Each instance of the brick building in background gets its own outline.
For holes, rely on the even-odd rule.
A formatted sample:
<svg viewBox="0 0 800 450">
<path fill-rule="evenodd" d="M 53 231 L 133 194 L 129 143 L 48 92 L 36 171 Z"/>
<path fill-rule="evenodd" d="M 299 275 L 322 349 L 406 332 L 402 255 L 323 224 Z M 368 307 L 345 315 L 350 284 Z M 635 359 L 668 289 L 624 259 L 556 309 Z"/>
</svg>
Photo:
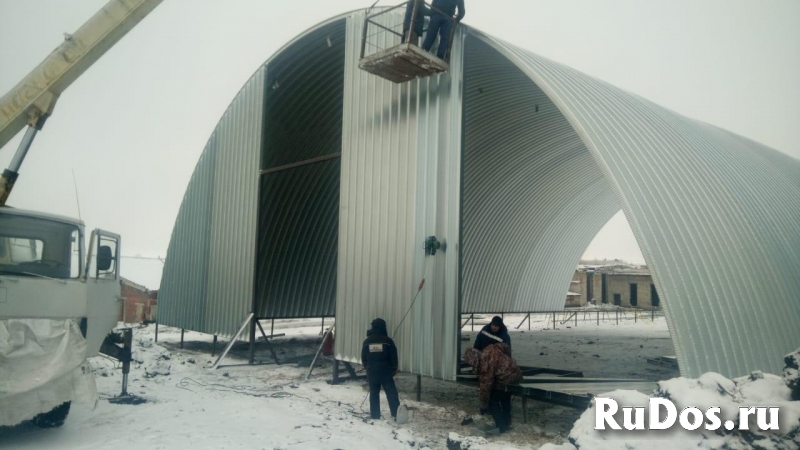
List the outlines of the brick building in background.
<svg viewBox="0 0 800 450">
<path fill-rule="evenodd" d="M 597 305 L 605 304 L 646 309 L 661 309 L 659 296 L 648 269 L 644 267 L 640 267 L 623 264 L 615 264 L 611 265 L 581 265 L 576 271 L 570 286 L 570 294 L 565 302 L 565 307 L 582 307 L 593 302 Z"/>
<path fill-rule="evenodd" d="M 155 321 L 157 309 L 157 291 L 152 291 L 123 277 L 121 280 L 121 296 L 125 299 L 119 320 L 126 323 L 134 323 L 151 322 Z"/>
</svg>

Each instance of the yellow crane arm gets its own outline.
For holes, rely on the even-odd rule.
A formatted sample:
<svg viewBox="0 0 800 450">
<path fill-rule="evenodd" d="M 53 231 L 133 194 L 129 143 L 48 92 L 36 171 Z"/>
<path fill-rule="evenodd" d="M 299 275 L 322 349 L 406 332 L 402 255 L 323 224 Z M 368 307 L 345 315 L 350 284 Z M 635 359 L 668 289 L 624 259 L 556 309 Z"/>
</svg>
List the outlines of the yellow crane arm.
<svg viewBox="0 0 800 450">
<path fill-rule="evenodd" d="M 103 8 L 94 15 L 72 35 L 65 35 L 65 40 L 33 70 L 12 89 L 0 99 L 0 149 L 29 123 L 38 128 L 42 127 L 40 120 L 52 113 L 56 101 L 61 93 L 68 87 L 108 50 L 155 8 L 163 0 L 110 0 Z"/>
</svg>

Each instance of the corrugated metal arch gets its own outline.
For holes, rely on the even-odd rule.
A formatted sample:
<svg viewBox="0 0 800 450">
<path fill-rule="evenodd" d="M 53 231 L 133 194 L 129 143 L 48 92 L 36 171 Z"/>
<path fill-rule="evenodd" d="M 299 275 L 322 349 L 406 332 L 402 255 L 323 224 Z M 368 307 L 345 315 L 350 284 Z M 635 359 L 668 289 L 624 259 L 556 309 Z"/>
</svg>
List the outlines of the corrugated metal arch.
<svg viewBox="0 0 800 450">
<path fill-rule="evenodd" d="M 448 238 L 448 250 L 432 274 L 422 301 L 434 304 L 431 297 L 452 295 L 451 281 L 458 279 L 463 288 L 462 311 L 522 311 L 561 308 L 576 261 L 589 241 L 616 210 L 623 209 L 650 268 L 665 308 L 682 372 L 691 377 L 710 370 L 734 377 L 755 369 L 780 370 L 781 355 L 795 348 L 800 340 L 800 276 L 800 161 L 729 132 L 681 116 L 593 78 L 465 27 L 470 36 L 464 42 L 465 67 L 453 66 L 452 79 L 464 79 L 465 113 L 463 155 L 450 154 L 461 128 L 452 124 L 461 100 L 457 87 L 426 98 L 432 104 L 451 97 L 458 101 L 447 109 L 443 127 L 426 129 L 426 144 L 440 153 L 410 155 L 409 179 L 421 180 L 416 200 L 409 197 L 403 206 L 424 205 L 401 252 L 407 252 L 402 271 L 376 273 L 374 286 L 386 287 L 385 303 L 366 305 L 368 311 L 402 315 L 389 286 L 402 286 L 404 299 L 420 278 L 419 235 L 434 233 Z M 252 306 L 258 177 L 252 170 L 260 167 L 267 62 L 247 84 L 218 125 L 195 171 L 173 231 L 160 297 L 159 322 L 202 331 L 229 335 Z M 455 344 L 444 343 L 438 352 L 426 352 L 425 367 L 410 363 L 413 371 L 452 379 Z M 417 137 L 401 119 L 374 122 L 374 135 L 406 142 Z M 392 226 L 358 238 L 354 245 L 372 249 L 391 241 Z M 407 328 L 432 336 L 433 318 L 419 307 Z M 436 336 L 458 338 L 450 304 L 438 318 L 446 327 Z M 370 160 L 376 169 L 369 177 L 394 177 L 391 152 L 384 161 Z M 337 346 L 337 355 L 351 360 L 358 357 L 358 340 L 354 334 L 347 347 Z M 463 200 L 463 243 L 453 234 L 452 217 L 457 217 Z M 342 15 L 313 28 L 279 50 L 279 56 L 301 38 L 348 15 Z M 458 182 L 459 156 L 463 156 L 464 180 L 460 197 L 450 185 Z M 364 307 L 348 298 L 339 298 L 338 311 Z M 458 251 L 463 259 L 461 274 L 450 270 Z M 340 261 L 338 277 L 354 275 Z M 236 219 L 234 234 L 222 226 Z M 406 355 L 408 361 L 421 361 L 420 355 Z M 379 217 L 390 215 L 382 202 Z M 476 83 L 489 87 L 482 92 L 473 89 Z M 291 161 L 280 156 L 274 164 Z M 360 301 L 374 301 L 366 293 Z"/>
<path fill-rule="evenodd" d="M 676 114 L 628 92 L 473 30 L 474 34 L 524 72 L 549 98 L 580 137 L 626 215 L 647 262 L 662 299 L 682 373 L 693 377 L 710 370 L 734 377 L 756 369 L 780 371 L 782 355 L 794 349 L 800 341 L 800 277 L 796 276 L 800 259 L 800 163 L 786 155 L 723 130 Z M 562 245 L 568 245 L 568 234 L 550 237 Z M 563 298 L 546 299 L 553 308 L 562 306 Z M 562 278 L 565 291 L 569 278 Z"/>
</svg>

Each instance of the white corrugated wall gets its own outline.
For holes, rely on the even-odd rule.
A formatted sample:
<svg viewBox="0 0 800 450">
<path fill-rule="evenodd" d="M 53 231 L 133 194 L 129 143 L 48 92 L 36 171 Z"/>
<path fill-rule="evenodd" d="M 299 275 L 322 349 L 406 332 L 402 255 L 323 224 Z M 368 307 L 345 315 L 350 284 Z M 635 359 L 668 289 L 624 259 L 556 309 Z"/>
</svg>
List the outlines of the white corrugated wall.
<svg viewBox="0 0 800 450">
<path fill-rule="evenodd" d="M 252 309 L 258 187 L 260 168 L 264 81 L 266 70 L 265 66 L 257 71 L 244 86 L 220 120 L 202 154 L 189 185 L 176 221 L 165 264 L 159 295 L 158 323 L 212 334 L 233 335 Z"/>
<path fill-rule="evenodd" d="M 459 189 L 461 134 L 461 65 L 463 29 L 457 33 L 452 53 L 450 73 L 397 85 L 360 70 L 358 64 L 364 13 L 355 13 L 348 17 L 345 78 L 338 278 L 337 289 L 336 356 L 340 359 L 359 362 L 362 342 L 372 319 L 382 316 L 387 322 L 390 334 L 396 330 L 407 310 L 408 314 L 394 337 L 398 346 L 401 370 L 437 378 L 455 379 L 458 356 L 458 305 L 457 296 Z M 424 238 L 432 234 L 447 242 L 447 250 L 425 258 L 423 247 Z M 423 276 L 427 279 L 425 286 L 412 308 L 412 299 Z M 394 14 L 388 21 L 402 21 L 402 15 Z"/>
</svg>

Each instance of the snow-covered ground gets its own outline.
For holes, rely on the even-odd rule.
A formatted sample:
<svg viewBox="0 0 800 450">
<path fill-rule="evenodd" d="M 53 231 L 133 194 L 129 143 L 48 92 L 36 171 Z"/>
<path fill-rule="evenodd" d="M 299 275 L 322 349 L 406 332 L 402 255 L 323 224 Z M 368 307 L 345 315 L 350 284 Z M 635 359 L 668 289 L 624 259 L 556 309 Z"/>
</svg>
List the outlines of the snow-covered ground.
<svg viewBox="0 0 800 450">
<path fill-rule="evenodd" d="M 545 403 L 529 402 L 529 424 L 521 424 L 520 400 L 515 400 L 515 423 L 513 431 L 494 438 L 467 437 L 475 429 L 459 425 L 464 417 L 477 411 L 477 391 L 474 387 L 427 379 L 423 383 L 422 403 L 414 402 L 415 377 L 401 373 L 396 379 L 402 400 L 410 409 L 411 421 L 403 427 L 369 419 L 365 384 L 352 382 L 337 386 L 327 385 L 332 369 L 328 361 L 316 369 L 310 382 L 303 381 L 312 355 L 320 342 L 320 321 L 297 320 L 276 323 L 275 332 L 288 334 L 276 340 L 275 348 L 284 365 L 244 365 L 247 348 L 245 344 L 235 346 L 226 366 L 212 371 L 211 336 L 186 331 L 184 349 L 179 349 L 180 330 L 160 326 L 158 343 L 154 343 L 154 325 L 134 328 L 134 358 L 128 391 L 146 398 L 149 402 L 135 406 L 110 404 L 106 399 L 118 394 L 122 382 L 118 365 L 105 358 L 93 358 L 100 400 L 96 407 L 75 404 L 63 429 L 43 430 L 28 424 L 0 431 L 0 449 L 225 449 L 446 448 L 448 439 L 463 441 L 461 447 L 470 449 L 537 448 L 548 443 L 569 446 L 568 435 L 577 431 L 582 411 Z M 632 315 L 617 325 L 613 313 L 598 327 L 594 313 L 578 321 L 552 326 L 552 318 L 535 317 L 528 332 L 527 322 L 518 330 L 513 329 L 524 316 L 505 316 L 512 335 L 515 356 L 521 364 L 583 371 L 586 376 L 638 377 L 651 380 L 668 379 L 678 375 L 675 370 L 646 363 L 646 358 L 674 354 L 663 318 L 633 321 Z M 269 362 L 269 354 L 261 345 L 256 359 Z M 478 317 L 476 331 L 491 318 Z M 470 325 L 465 326 L 464 337 L 474 338 Z M 216 350 L 221 351 L 226 342 L 221 340 Z M 384 415 L 389 413 L 382 395 Z"/>
</svg>

